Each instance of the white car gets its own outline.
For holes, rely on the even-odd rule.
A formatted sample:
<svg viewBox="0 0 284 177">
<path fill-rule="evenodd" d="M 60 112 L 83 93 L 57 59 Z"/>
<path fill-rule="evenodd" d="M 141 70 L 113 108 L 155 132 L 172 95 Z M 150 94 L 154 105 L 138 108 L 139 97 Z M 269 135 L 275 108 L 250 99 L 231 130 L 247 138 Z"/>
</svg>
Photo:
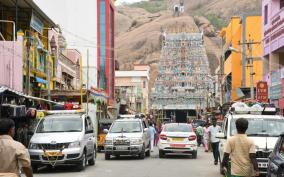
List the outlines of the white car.
<svg viewBox="0 0 284 177">
<path fill-rule="evenodd" d="M 150 134 L 148 126 L 146 122 L 142 119 L 138 117 L 137 119 L 135 115 L 124 115 L 119 117 L 121 118 L 116 120 L 112 124 L 105 139 L 105 159 L 108 160 L 110 159 L 112 155 L 118 157 L 122 155 L 128 155 L 137 156 L 142 159 L 150 156 Z"/>
<path fill-rule="evenodd" d="M 159 151 L 159 157 L 162 158 L 164 157 L 166 153 L 182 153 L 191 154 L 192 158 L 196 159 L 197 157 L 197 139 L 196 134 L 195 134 L 191 125 L 184 123 L 170 123 L 165 125 L 164 126 L 162 132 L 160 133 L 160 137 L 158 145 Z"/>
<path fill-rule="evenodd" d="M 253 107 L 249 107 L 241 103 L 238 102 L 232 105 L 233 111 L 228 112 L 224 119 L 224 123 L 222 128 L 222 132 L 217 134 L 217 136 L 220 140 L 219 148 L 221 160 L 223 159 L 225 146 L 228 139 L 236 134 L 237 132 L 235 123 L 238 118 L 244 118 L 248 120 L 249 124 L 246 133 L 249 138 L 253 140 L 256 146 L 256 157 L 258 164 L 259 169 L 261 174 L 267 174 L 268 158 L 274 147 L 280 134 L 284 131 L 284 118 L 280 115 L 275 115 L 276 108 L 260 108 L 256 109 L 257 106 Z M 221 165 L 220 167 L 220 173 L 221 171 Z M 260 109 L 260 111 L 257 110 Z"/>
<path fill-rule="evenodd" d="M 87 164 L 91 165 L 95 165 L 96 153 L 96 140 L 95 136 L 92 122 L 90 117 L 83 111 L 75 111 L 71 110 L 65 111 L 48 111 L 47 113 L 48 115 L 40 121 L 31 139 L 29 146 L 29 150 L 31 161 L 32 166 L 34 171 L 37 171 L 39 167 L 47 165 L 55 166 L 64 165 L 72 165 L 76 166 L 80 170 L 84 170 Z"/>
</svg>

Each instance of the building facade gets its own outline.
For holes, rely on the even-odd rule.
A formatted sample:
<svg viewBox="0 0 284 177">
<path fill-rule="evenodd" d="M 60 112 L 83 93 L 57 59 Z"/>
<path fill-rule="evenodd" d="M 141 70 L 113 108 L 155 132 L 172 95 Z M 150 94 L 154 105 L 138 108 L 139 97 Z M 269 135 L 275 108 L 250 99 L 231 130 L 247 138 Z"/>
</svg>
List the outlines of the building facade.
<svg viewBox="0 0 284 177">
<path fill-rule="evenodd" d="M 251 81 L 250 76 L 253 75 L 253 82 L 254 90 L 258 81 L 262 80 L 262 63 L 261 56 L 262 58 L 261 36 L 262 27 L 261 22 L 261 16 L 246 16 L 242 17 L 232 17 L 227 27 L 223 28 L 220 34 L 222 38 L 223 47 L 222 62 L 224 69 L 220 68 L 224 73 L 224 77 L 222 77 L 221 82 L 223 86 L 224 100 L 223 102 L 228 102 L 237 100 L 246 97 L 250 97 L 250 87 Z M 248 42 L 252 42 L 251 47 L 248 47 Z M 252 58 L 252 62 L 248 62 L 250 57 Z M 250 67 L 252 67 L 252 72 L 250 71 Z"/>
<path fill-rule="evenodd" d="M 115 91 L 114 85 L 115 75 L 115 55 L 114 46 L 115 48 L 114 41 L 115 43 L 114 36 L 114 26 L 115 8 L 113 0 L 97 0 L 97 37 L 98 35 L 97 44 L 98 48 L 97 49 L 97 55 L 98 53 L 97 62 L 97 67 L 98 75 L 97 73 L 98 88 L 105 91 L 108 98 L 109 105 L 114 105 Z"/>
<path fill-rule="evenodd" d="M 262 35 L 263 39 L 263 62 L 265 63 L 263 69 L 263 79 L 268 82 L 269 90 L 269 97 L 270 101 L 280 108 L 283 113 L 284 107 L 284 90 L 283 92 L 284 84 L 284 67 L 283 69 L 284 61 L 284 0 L 262 0 L 262 11 L 263 17 L 262 15 L 263 33 Z"/>
<path fill-rule="evenodd" d="M 0 2 L 1 11 L 0 19 L 6 20 L 13 21 L 15 27 L 15 31 L 19 31 L 23 32 L 22 50 L 23 54 L 22 59 L 23 64 L 19 66 L 23 66 L 22 73 L 21 72 L 23 91 L 27 94 L 36 96 L 40 96 L 41 90 L 52 90 L 53 86 L 52 78 L 53 76 L 51 71 L 54 69 L 54 61 L 50 54 L 49 49 L 50 45 L 49 41 L 48 34 L 49 29 L 54 27 L 57 25 L 31 0 L 20 2 L 12 3 L 8 0 L 4 0 Z M 3 37 L 7 40 L 11 40 L 13 37 L 13 23 L 0 23 L 0 31 Z"/>
<path fill-rule="evenodd" d="M 18 38 L 17 36 L 17 41 L 1 41 L 0 39 L 0 58 L 1 62 L 0 69 L 0 86 L 5 86 L 14 90 L 21 92 L 23 91 L 23 79 L 22 75 L 23 67 L 22 69 L 23 61 L 23 33 L 19 33 Z"/>
<path fill-rule="evenodd" d="M 115 84 L 116 100 L 118 101 L 119 107 L 121 107 L 120 105 L 126 105 L 126 106 L 130 111 L 137 113 L 149 113 L 149 82 L 150 66 L 146 65 L 134 65 L 134 70 L 130 71 L 115 71 Z"/>
</svg>

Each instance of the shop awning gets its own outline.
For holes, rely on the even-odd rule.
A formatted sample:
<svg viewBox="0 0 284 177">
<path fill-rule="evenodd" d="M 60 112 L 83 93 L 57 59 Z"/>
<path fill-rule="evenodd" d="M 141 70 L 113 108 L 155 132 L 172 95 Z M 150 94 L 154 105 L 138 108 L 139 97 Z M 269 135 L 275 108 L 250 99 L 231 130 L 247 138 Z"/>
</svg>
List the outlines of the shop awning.
<svg viewBox="0 0 284 177">
<path fill-rule="evenodd" d="M 47 84 L 49 83 L 45 80 L 41 78 L 37 77 L 35 77 L 36 82 L 46 84 Z"/>
</svg>

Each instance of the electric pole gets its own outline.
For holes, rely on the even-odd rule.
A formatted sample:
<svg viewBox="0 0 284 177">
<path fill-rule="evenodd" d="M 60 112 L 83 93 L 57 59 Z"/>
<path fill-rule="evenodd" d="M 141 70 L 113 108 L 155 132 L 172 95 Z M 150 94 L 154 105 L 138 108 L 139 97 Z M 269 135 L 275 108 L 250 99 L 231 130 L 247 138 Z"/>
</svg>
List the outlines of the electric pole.
<svg viewBox="0 0 284 177">
<path fill-rule="evenodd" d="M 242 45 L 247 45 L 248 50 L 249 54 L 248 52 L 247 63 L 247 67 L 251 68 L 250 69 L 250 96 L 253 101 L 254 99 L 254 81 L 253 76 L 256 74 L 253 71 L 253 61 L 257 59 L 258 59 L 258 57 L 256 58 L 253 57 L 252 50 L 253 50 L 252 46 L 256 44 L 260 44 L 260 42 L 255 42 L 250 38 L 250 34 L 249 36 L 249 40 L 248 41 L 244 43 L 239 43 Z"/>
</svg>

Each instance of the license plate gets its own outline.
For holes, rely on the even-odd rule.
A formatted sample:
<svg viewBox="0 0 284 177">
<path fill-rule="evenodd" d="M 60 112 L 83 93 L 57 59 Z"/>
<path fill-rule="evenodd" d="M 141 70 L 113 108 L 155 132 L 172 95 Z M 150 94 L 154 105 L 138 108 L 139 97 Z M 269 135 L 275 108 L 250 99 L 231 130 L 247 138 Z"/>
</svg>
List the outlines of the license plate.
<svg viewBox="0 0 284 177">
<path fill-rule="evenodd" d="M 186 146 L 183 144 L 172 144 L 169 146 L 179 148 L 184 148 Z"/>
<path fill-rule="evenodd" d="M 45 157 L 49 156 L 48 157 L 63 156 L 63 153 L 61 152 L 45 152 L 44 155 Z"/>
<path fill-rule="evenodd" d="M 121 146 L 119 146 L 115 148 L 117 149 L 115 150 L 128 150 L 128 147 Z"/>
<path fill-rule="evenodd" d="M 183 142 L 184 140 L 184 138 L 172 138 L 172 141 L 177 142 Z"/>
<path fill-rule="evenodd" d="M 268 163 L 262 163 L 258 162 L 258 167 L 261 168 L 267 168 L 268 167 Z"/>
</svg>

